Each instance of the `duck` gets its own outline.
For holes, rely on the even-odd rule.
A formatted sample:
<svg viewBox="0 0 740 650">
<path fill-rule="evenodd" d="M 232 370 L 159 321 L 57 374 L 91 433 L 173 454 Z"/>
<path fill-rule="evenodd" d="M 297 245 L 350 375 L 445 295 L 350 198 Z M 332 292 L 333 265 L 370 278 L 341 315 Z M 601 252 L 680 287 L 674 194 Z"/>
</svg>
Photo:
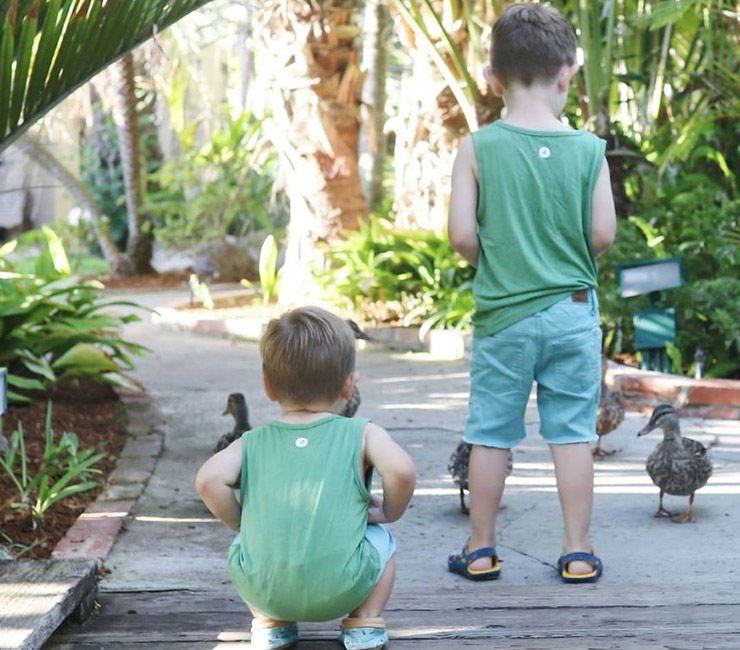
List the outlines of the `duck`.
<svg viewBox="0 0 740 650">
<path fill-rule="evenodd" d="M 249 414 L 245 396 L 241 393 L 235 392 L 228 395 L 227 404 L 222 415 L 232 415 L 234 419 L 234 426 L 232 430 L 219 438 L 214 449 L 215 454 L 227 447 L 233 442 L 239 438 L 246 432 L 252 429 L 249 419 Z"/>
<path fill-rule="evenodd" d="M 693 511 L 695 493 L 705 485 L 712 474 L 713 466 L 707 454 L 708 449 L 699 442 L 681 435 L 679 419 L 674 407 L 669 404 L 660 404 L 655 408 L 647 425 L 636 434 L 643 436 L 658 428 L 663 429 L 663 440 L 647 458 L 646 469 L 652 481 L 660 489 L 659 506 L 655 517 L 669 517 L 677 523 L 694 522 Z M 663 498 L 665 493 L 680 496 L 690 496 L 687 511 L 681 515 L 676 515 L 663 508 Z"/>
<path fill-rule="evenodd" d="M 601 384 L 601 397 L 598 405 L 596 425 L 596 432 L 598 436 L 598 441 L 593 453 L 594 457 L 603 457 L 615 454 L 617 450 L 605 451 L 601 448 L 602 437 L 612 432 L 624 421 L 625 411 L 618 394 L 608 389 L 605 382 L 607 366 L 607 360 L 605 356 L 602 359 Z"/>
<path fill-rule="evenodd" d="M 461 512 L 464 514 L 469 514 L 469 508 L 465 502 L 465 491 L 469 489 L 468 477 L 469 463 L 472 445 L 461 439 L 456 448 L 451 455 L 448 464 L 448 470 L 452 477 L 454 483 L 459 487 Z M 513 452 L 509 450 L 507 465 L 507 477 L 512 474 L 513 466 Z"/>
<path fill-rule="evenodd" d="M 357 385 L 355 385 L 351 397 L 343 406 L 339 414 L 344 417 L 350 418 L 355 416 L 361 403 L 361 397 Z M 373 339 L 363 331 L 355 321 L 348 319 L 346 321 L 353 333 L 356 340 L 372 341 Z"/>
<path fill-rule="evenodd" d="M 219 438 L 214 449 L 215 454 L 227 447 L 246 432 L 252 429 L 249 419 L 249 413 L 245 397 L 242 393 L 234 392 L 228 396 L 226 409 L 224 410 L 223 415 L 231 414 L 234 419 L 234 427 L 232 431 L 225 434 Z M 343 406 L 338 415 L 350 418 L 356 414 L 361 403 L 361 398 L 359 390 L 355 385 L 351 397 Z M 352 320 L 346 320 L 354 335 L 356 340 L 374 340 L 364 332 L 363 332 L 357 323 Z"/>
</svg>

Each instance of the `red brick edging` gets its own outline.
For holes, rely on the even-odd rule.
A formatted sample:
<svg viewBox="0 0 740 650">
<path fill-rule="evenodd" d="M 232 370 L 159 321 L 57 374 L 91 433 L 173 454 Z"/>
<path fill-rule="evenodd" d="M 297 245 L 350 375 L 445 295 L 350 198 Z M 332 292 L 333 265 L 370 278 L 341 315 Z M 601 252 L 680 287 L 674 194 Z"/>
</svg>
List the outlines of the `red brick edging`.
<svg viewBox="0 0 740 650">
<path fill-rule="evenodd" d="M 643 371 L 625 367 L 612 365 L 607 375 L 607 381 L 612 389 L 618 391 L 626 408 L 649 413 L 658 403 L 671 403 L 681 414 L 693 417 L 717 419 L 740 419 L 740 381 L 724 379 L 694 379 L 682 376 Z"/>
<path fill-rule="evenodd" d="M 161 427 L 164 423 L 164 418 L 154 405 L 148 393 L 121 395 L 128 417 L 127 434 L 129 438 L 120 455 L 114 471 L 109 475 L 106 487 L 81 515 L 56 546 L 52 554 L 52 559 L 89 559 L 97 561 L 99 565 L 105 560 L 124 524 L 125 519 L 130 516 L 136 502 L 145 489 L 163 449 L 164 435 Z"/>
</svg>

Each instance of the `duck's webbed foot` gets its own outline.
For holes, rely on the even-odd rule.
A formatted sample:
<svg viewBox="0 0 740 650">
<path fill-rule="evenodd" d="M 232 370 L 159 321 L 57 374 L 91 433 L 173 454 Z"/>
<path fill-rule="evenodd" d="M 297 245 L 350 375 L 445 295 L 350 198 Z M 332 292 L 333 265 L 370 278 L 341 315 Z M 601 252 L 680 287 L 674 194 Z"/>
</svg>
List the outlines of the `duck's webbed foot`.
<svg viewBox="0 0 740 650">
<path fill-rule="evenodd" d="M 665 492 L 661 489 L 659 496 L 659 507 L 654 516 L 654 517 L 659 518 L 663 517 L 667 518 L 671 518 L 675 516 L 675 513 L 671 513 L 663 507 L 663 499 Z"/>
<path fill-rule="evenodd" d="M 687 511 L 683 515 L 679 515 L 672 518 L 675 523 L 682 523 L 691 522 L 695 521 L 693 514 L 693 507 L 695 494 L 693 492 L 689 498 L 689 502 Z"/>
<path fill-rule="evenodd" d="M 466 515 L 469 515 L 469 508 L 465 502 L 465 497 L 464 490 L 461 486 L 460 491 L 460 502 L 461 512 Z"/>
<path fill-rule="evenodd" d="M 601 446 L 601 437 L 598 438 L 597 444 L 592 453 L 594 458 L 603 458 L 615 454 L 616 450 L 609 451 L 605 451 Z"/>
</svg>

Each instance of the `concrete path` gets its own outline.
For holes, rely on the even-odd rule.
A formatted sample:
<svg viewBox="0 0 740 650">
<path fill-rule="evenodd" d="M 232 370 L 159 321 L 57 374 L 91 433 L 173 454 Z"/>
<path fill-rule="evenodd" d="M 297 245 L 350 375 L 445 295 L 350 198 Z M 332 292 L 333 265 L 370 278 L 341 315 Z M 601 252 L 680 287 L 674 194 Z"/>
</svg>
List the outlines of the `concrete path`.
<svg viewBox="0 0 740 650">
<path fill-rule="evenodd" d="M 462 435 L 469 387 L 467 362 L 439 362 L 419 354 L 399 354 L 378 350 L 365 350 L 358 357 L 363 402 L 359 414 L 384 426 L 415 460 L 419 475 L 417 492 L 407 516 L 392 526 L 399 542 L 399 568 L 395 602 L 417 601 L 441 593 L 453 594 L 456 609 L 522 592 L 527 586 L 526 593 L 575 596 L 574 588 L 561 585 L 553 568 L 560 551 L 561 519 L 548 449 L 538 433 L 538 413 L 532 400 L 527 411 L 528 438 L 515 450 L 514 473 L 508 480 L 500 522 L 499 552 L 504 561 L 502 579 L 496 583 L 475 585 L 446 572 L 446 554 L 460 547 L 468 535 L 468 518 L 460 513 L 458 493 L 446 470 L 448 457 Z M 194 475 L 220 435 L 232 425 L 222 414 L 228 393 L 238 391 L 246 394 L 254 426 L 279 416 L 278 408 L 263 396 L 260 381 L 260 360 L 257 345 L 164 332 L 143 323 L 130 326 L 127 334 L 153 351 L 140 362 L 135 377 L 147 386 L 168 419 L 164 453 L 127 529 L 120 537 L 106 563 L 111 572 L 101 583 L 102 593 L 183 591 L 221 594 L 235 602 L 224 558 L 233 534 L 213 519 L 198 498 L 193 485 Z M 681 525 L 653 518 L 659 496 L 644 470 L 644 460 L 658 441 L 658 433 L 637 440 L 635 433 L 646 421 L 644 415 L 628 414 L 625 423 L 604 441 L 606 449 L 619 449 L 618 453 L 597 463 L 593 542 L 607 569 L 594 594 L 619 595 L 624 605 L 645 594 L 702 592 L 709 595 L 718 589 L 737 595 L 740 581 L 736 564 L 740 525 L 740 422 L 682 420 L 683 433 L 706 442 L 719 436 L 719 443 L 711 452 L 716 468 L 709 485 L 696 496 L 696 523 Z M 59 637 L 50 647 L 89 647 L 68 637 Z M 687 499 L 669 498 L 666 505 L 678 511 L 685 507 Z M 508 646 L 497 641 L 496 647 L 556 647 L 545 645 L 520 645 L 512 640 Z M 150 306 L 162 297 L 140 296 Z M 733 647 L 729 645 L 674 646 L 679 647 Z M 737 623 L 735 641 L 740 648 L 740 627 Z M 215 648 L 212 643 L 192 647 Z M 446 607 L 436 597 L 436 607 Z"/>
</svg>

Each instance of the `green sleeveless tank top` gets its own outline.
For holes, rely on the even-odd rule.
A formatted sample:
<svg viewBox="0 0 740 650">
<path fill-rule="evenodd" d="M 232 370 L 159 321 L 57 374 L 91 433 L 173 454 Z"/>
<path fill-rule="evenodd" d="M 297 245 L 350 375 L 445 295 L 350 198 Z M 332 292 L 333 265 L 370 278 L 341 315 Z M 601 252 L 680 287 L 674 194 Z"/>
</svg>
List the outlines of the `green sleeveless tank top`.
<svg viewBox="0 0 740 650">
<path fill-rule="evenodd" d="M 230 573 L 237 591 L 250 606 L 273 618 L 292 621 L 325 621 L 343 616 L 363 602 L 374 588 L 380 573 L 380 563 L 377 551 L 365 538 L 370 491 L 371 470 L 366 477 L 361 476 L 362 445 L 367 419 L 329 416 L 308 424 L 288 424 L 276 421 L 251 431 L 242 437 L 243 455 L 241 479 L 242 510 L 240 531 L 229 552 Z"/>
<path fill-rule="evenodd" d="M 597 287 L 597 264 L 590 247 L 591 216 L 593 191 L 604 159 L 605 141 L 590 133 L 580 130 L 546 131 L 530 130 L 497 121 L 473 134 L 479 181 L 478 221 L 480 245 L 479 262 L 474 282 L 475 312 L 473 321 L 475 336 L 490 336 L 523 319 L 549 307 L 577 290 Z"/>
</svg>

